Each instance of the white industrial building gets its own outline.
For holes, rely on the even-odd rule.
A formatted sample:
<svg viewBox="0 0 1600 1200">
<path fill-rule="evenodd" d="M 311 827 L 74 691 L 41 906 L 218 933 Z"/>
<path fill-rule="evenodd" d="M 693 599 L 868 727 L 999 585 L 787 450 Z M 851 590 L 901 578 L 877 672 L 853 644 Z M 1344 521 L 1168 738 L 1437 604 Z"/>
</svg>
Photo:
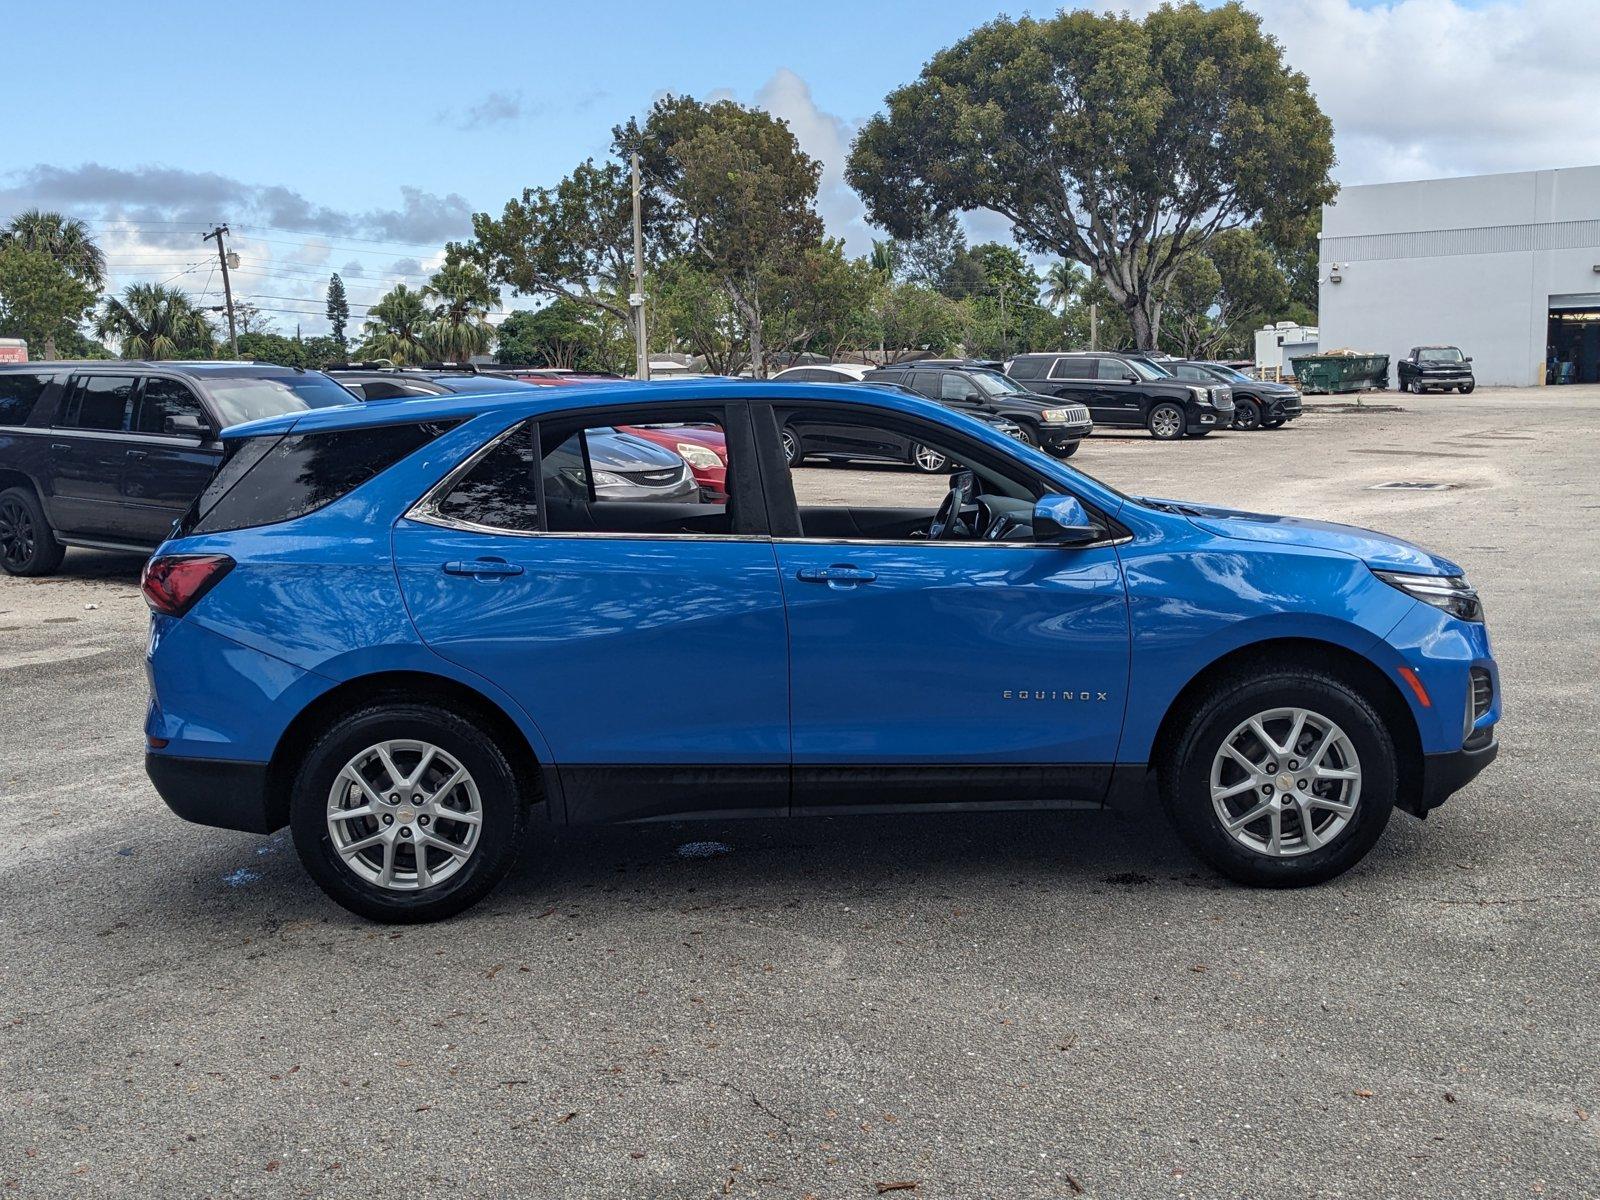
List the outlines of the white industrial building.
<svg viewBox="0 0 1600 1200">
<path fill-rule="evenodd" d="M 1471 357 L 1479 385 L 1524 385 L 1600 381 L 1600 170 L 1599 166 L 1348 187 L 1325 210 L 1320 252 L 1319 317 L 1322 352 L 1343 348 L 1389 354 L 1392 366 L 1414 346 L 1455 344 Z"/>
</svg>

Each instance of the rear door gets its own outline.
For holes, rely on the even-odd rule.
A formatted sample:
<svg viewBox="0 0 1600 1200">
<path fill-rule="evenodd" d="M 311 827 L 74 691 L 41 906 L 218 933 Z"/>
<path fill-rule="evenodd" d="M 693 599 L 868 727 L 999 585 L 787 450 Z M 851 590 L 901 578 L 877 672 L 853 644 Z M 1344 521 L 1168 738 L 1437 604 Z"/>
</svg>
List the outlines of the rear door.
<svg viewBox="0 0 1600 1200">
<path fill-rule="evenodd" d="M 130 541 L 153 545 L 163 541 L 197 495 L 203 490 L 221 457 L 214 439 L 213 422 L 198 394 L 186 383 L 174 377 L 147 375 L 136 396 L 125 450 L 120 488 L 123 503 L 117 526 Z M 187 426 L 200 425 L 202 433 L 187 432 Z"/>
<path fill-rule="evenodd" d="M 733 811 L 770 816 L 787 811 L 789 757 L 787 635 L 784 607 L 743 403 L 691 408 L 680 403 L 526 422 L 495 441 L 394 527 L 395 560 L 408 607 L 421 636 L 438 655 L 489 679 L 513 697 L 539 728 L 557 761 L 568 820 L 579 823 Z M 725 433 L 729 453 L 727 502 L 709 500 L 697 488 L 687 500 L 606 499 L 586 444 L 615 425 L 644 426 L 684 421 L 709 423 Z"/>
<path fill-rule="evenodd" d="M 58 532 L 96 540 L 119 542 L 127 540 L 122 523 L 122 478 L 128 447 L 127 429 L 139 383 L 137 374 L 96 373 L 76 375 L 57 410 L 50 430 L 47 486 L 52 519 Z"/>
</svg>

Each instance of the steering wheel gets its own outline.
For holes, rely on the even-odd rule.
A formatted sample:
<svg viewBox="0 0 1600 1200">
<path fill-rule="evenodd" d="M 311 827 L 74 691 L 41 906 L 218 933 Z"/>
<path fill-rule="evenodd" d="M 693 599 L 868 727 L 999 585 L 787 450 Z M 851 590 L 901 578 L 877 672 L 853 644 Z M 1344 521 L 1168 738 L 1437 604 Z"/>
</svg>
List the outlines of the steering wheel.
<svg viewBox="0 0 1600 1200">
<path fill-rule="evenodd" d="M 957 536 L 957 532 L 964 527 L 960 519 L 961 508 L 966 498 L 966 491 L 964 487 L 954 487 L 949 491 L 939 507 L 927 531 L 928 540 L 939 540 L 952 539 Z"/>
</svg>

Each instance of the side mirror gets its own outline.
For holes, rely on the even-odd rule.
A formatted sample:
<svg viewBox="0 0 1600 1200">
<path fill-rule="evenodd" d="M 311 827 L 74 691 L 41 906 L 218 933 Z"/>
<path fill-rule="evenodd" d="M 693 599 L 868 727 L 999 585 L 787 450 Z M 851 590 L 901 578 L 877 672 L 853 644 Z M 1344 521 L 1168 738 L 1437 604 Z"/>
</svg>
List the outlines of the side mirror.
<svg viewBox="0 0 1600 1200">
<path fill-rule="evenodd" d="M 163 431 L 169 435 L 208 438 L 213 432 L 209 424 L 199 415 L 192 413 L 179 413 L 165 417 Z"/>
<path fill-rule="evenodd" d="M 1092 522 L 1082 503 L 1075 496 L 1052 494 L 1042 498 L 1036 503 L 1032 520 L 1034 541 L 1071 545 L 1079 545 L 1094 541 L 1102 536 L 1102 530 Z"/>
<path fill-rule="evenodd" d="M 962 468 L 952 473 L 949 478 L 950 490 L 960 492 L 962 505 L 971 504 L 975 499 L 977 494 L 976 474 L 970 468 Z"/>
<path fill-rule="evenodd" d="M 1474 362 L 1472 356 L 1465 356 L 1463 361 L 1466 363 Z"/>
</svg>

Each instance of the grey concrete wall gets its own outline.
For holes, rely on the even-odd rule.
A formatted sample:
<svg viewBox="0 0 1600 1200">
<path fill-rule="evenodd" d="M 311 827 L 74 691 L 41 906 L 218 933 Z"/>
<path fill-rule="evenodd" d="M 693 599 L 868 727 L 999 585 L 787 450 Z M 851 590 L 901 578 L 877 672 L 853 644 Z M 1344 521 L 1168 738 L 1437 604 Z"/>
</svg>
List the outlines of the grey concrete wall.
<svg viewBox="0 0 1600 1200">
<path fill-rule="evenodd" d="M 1394 363 L 1416 344 L 1456 344 L 1473 357 L 1476 376 L 1483 385 L 1532 385 L 1542 378 L 1550 296 L 1600 291 L 1600 166 L 1569 169 L 1350 187 L 1325 209 L 1320 269 L 1319 310 L 1323 351 L 1343 347 L 1388 353 Z M 1329 277 L 1338 263 L 1339 284 Z"/>
</svg>

